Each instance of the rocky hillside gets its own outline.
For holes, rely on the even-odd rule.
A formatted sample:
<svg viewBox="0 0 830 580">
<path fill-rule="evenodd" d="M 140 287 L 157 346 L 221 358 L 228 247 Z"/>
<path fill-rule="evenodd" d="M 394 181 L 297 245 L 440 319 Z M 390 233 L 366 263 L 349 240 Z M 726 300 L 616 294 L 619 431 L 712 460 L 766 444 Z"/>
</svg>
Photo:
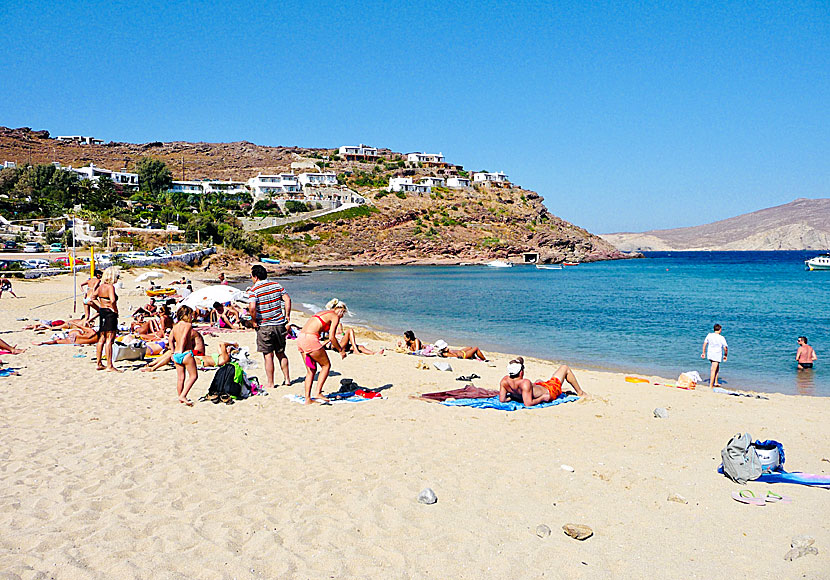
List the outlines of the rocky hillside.
<svg viewBox="0 0 830 580">
<path fill-rule="evenodd" d="M 543 262 L 607 260 L 628 257 L 606 241 L 553 215 L 543 204 L 541 195 L 515 185 L 458 190 L 435 188 L 431 196 L 387 193 L 384 188 L 391 176 L 405 175 L 417 180 L 430 175 L 444 177 L 464 173 L 462 167 L 426 168 L 405 163 L 401 154 L 380 148 L 381 159 L 376 163 L 349 162 L 336 158 L 336 149 L 258 146 L 248 142 L 218 143 L 161 142 L 138 144 L 112 142 L 101 145 L 85 145 L 56 141 L 46 131 L 0 128 L 0 160 L 35 164 L 57 162 L 78 167 L 92 163 L 109 169 L 133 171 L 140 158 L 148 156 L 166 161 L 176 179 L 206 178 L 244 181 L 258 173 L 313 170 L 333 171 L 343 176 L 346 184 L 369 199 L 371 211 L 353 212 L 333 221 L 310 220 L 278 231 L 265 231 L 272 253 L 313 263 L 391 263 L 483 261 L 498 258 L 519 258 L 523 252 L 538 252 Z"/>
<path fill-rule="evenodd" d="M 800 198 L 790 203 L 695 227 L 651 231 L 640 233 L 624 233 L 605 234 L 601 237 L 618 248 L 626 251 L 663 250 L 825 250 L 830 248 L 830 199 L 810 199 Z"/>
</svg>

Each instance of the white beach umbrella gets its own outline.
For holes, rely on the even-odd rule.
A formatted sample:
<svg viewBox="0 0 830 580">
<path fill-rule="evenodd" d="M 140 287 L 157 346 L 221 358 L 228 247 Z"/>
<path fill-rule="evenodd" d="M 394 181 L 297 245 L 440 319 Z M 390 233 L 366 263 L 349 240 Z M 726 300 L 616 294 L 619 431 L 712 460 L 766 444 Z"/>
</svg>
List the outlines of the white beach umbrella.
<svg viewBox="0 0 830 580">
<path fill-rule="evenodd" d="M 135 280 L 136 283 L 141 283 L 148 280 L 158 279 L 163 278 L 163 274 L 159 272 L 154 271 L 150 271 L 140 275 Z"/>
<path fill-rule="evenodd" d="M 241 291 L 229 285 L 212 285 L 193 292 L 179 304 L 195 308 L 211 307 L 214 302 L 224 303 L 244 299 L 244 293 Z"/>
</svg>

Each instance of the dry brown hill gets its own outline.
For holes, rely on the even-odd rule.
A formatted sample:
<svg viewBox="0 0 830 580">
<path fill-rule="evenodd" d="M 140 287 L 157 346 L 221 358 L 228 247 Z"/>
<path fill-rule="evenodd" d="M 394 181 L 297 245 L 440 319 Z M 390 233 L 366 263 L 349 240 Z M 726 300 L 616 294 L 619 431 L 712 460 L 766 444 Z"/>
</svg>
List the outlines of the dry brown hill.
<svg viewBox="0 0 830 580">
<path fill-rule="evenodd" d="M 363 194 L 378 211 L 368 216 L 325 223 L 310 222 L 290 227 L 272 237 L 275 253 L 312 262 L 354 262 L 376 263 L 434 261 L 452 262 L 517 257 L 524 252 L 538 252 L 544 262 L 604 260 L 628 257 L 600 238 L 551 214 L 538 193 L 512 185 L 505 187 L 482 187 L 466 190 L 437 189 L 430 198 L 407 194 L 403 200 L 381 188 L 394 175 L 409 175 L 416 179 L 430 175 L 445 177 L 461 172 L 461 167 L 429 168 L 414 166 L 399 167 L 400 154 L 381 148 L 378 163 L 361 163 L 330 159 L 335 150 L 322 148 L 268 147 L 246 142 L 220 143 L 159 142 L 140 144 L 112 142 L 101 145 L 84 145 L 52 139 L 47 131 L 0 128 L 0 160 L 34 164 L 57 162 L 78 167 L 92 163 L 108 169 L 133 171 L 141 157 L 149 156 L 166 161 L 176 179 L 230 179 L 244 181 L 260 172 L 271 173 L 290 171 L 293 163 L 352 175 L 349 186 Z"/>
<path fill-rule="evenodd" d="M 830 199 L 810 199 L 800 198 L 792 202 L 700 226 L 633 233 L 602 234 L 602 238 L 619 248 L 626 251 L 661 250 L 825 250 L 830 248 Z"/>
</svg>

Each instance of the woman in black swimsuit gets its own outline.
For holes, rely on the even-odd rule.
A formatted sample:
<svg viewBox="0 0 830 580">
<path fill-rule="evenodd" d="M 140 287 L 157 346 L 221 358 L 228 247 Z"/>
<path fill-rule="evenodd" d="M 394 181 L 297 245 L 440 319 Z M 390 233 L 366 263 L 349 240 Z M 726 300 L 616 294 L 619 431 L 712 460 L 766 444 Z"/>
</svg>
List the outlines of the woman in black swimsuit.
<svg viewBox="0 0 830 580">
<path fill-rule="evenodd" d="M 120 269 L 114 265 L 104 270 L 100 283 L 94 292 L 94 300 L 98 307 L 99 313 L 99 339 L 97 345 L 97 370 L 104 370 L 120 372 L 113 366 L 113 345 L 118 327 L 118 318 L 117 295 L 113 284 L 120 278 Z M 102 355 L 105 351 L 107 358 L 107 367 L 102 366 Z"/>
</svg>

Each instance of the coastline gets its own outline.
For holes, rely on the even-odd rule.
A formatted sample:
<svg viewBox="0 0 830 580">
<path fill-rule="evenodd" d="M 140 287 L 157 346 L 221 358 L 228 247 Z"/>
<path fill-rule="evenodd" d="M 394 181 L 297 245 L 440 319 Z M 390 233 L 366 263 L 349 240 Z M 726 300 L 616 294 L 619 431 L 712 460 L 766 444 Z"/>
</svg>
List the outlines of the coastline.
<svg viewBox="0 0 830 580">
<path fill-rule="evenodd" d="M 827 475 L 830 398 L 770 394 L 768 401 L 625 382 L 625 374 L 574 369 L 589 398 L 559 407 L 512 412 L 449 407 L 410 398 L 416 394 L 464 386 L 455 377 L 477 373 L 477 386 L 494 388 L 512 355 L 488 352 L 495 365 L 451 358 L 453 373 L 415 368 L 419 358 L 394 352 L 394 335 L 359 328 L 357 335 L 371 347 L 392 347 L 385 355 L 334 356 L 329 388 L 336 389 L 341 378 L 352 378 L 367 389 L 388 386 L 381 399 L 358 404 L 303 407 L 283 397 L 303 392 L 300 381 L 231 406 L 196 403 L 192 409 L 175 403 L 175 372 L 98 374 L 90 360 L 94 347 L 31 347 L 23 355 L 1 357 L 22 375 L 4 378 L 7 396 L 0 399 L 0 434 L 7 443 L 0 478 L 5 500 L 0 516 L 0 569 L 22 577 L 39 573 L 60 578 L 141 575 L 199 577 L 503 577 L 646 578 L 659 568 L 661 577 L 822 577 L 827 568 L 830 508 L 825 490 L 794 485 L 736 484 L 716 473 L 722 447 L 738 431 L 784 443 L 787 469 Z M 61 277 L 15 284 L 15 291 L 25 297 L 0 310 L 6 341 L 27 347 L 33 333 L 20 331 L 20 317 L 65 317 L 71 310 L 71 278 Z M 761 496 L 769 490 L 792 497 L 792 504 L 758 507 L 737 503 L 729 494 L 746 487 Z M 813 535 L 820 552 L 788 563 L 783 558 L 793 536 Z M 253 331 L 208 336 L 209 348 L 230 337 L 249 347 L 260 366 L 251 372 L 262 377 L 261 358 L 255 353 Z M 145 299 L 132 287 L 136 272 L 124 275 L 123 313 Z M 595 535 L 581 543 L 566 536 L 560 528 L 567 523 L 589 524 Z M 529 377 L 549 377 L 557 363 L 527 358 Z M 415 498 L 425 486 L 434 489 L 439 503 L 428 507 Z M 207 390 L 211 373 L 203 371 L 190 396 L 195 399 Z M 294 378 L 302 367 L 295 346 L 287 348 Z M 541 523 L 550 527 L 552 535 L 539 538 L 534 531 Z M 656 406 L 668 409 L 668 419 L 653 418 Z M 688 503 L 667 500 L 677 493 Z M 182 275 L 172 271 L 162 283 Z"/>
</svg>

